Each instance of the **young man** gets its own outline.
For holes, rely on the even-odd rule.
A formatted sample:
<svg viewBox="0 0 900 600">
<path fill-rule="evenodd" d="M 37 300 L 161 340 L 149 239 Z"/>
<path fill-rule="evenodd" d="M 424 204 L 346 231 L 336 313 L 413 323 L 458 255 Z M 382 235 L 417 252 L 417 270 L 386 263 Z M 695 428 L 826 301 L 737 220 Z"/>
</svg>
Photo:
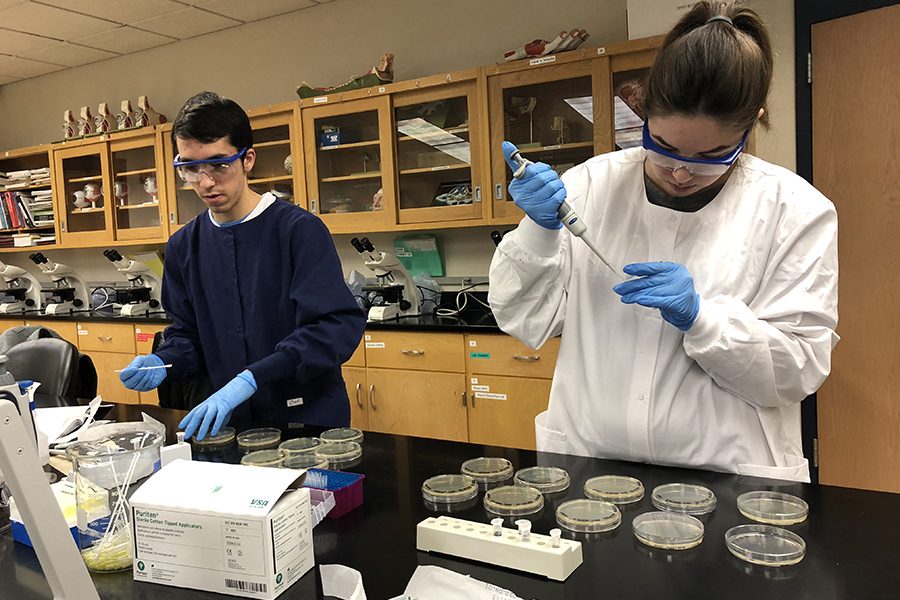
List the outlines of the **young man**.
<svg viewBox="0 0 900 600">
<path fill-rule="evenodd" d="M 246 420 L 287 421 L 326 426 L 349 425 L 349 403 L 339 367 L 355 350 L 364 330 L 365 318 L 344 282 L 341 266 L 328 230 L 317 217 L 268 193 L 261 196 L 250 189 L 247 178 L 256 160 L 249 118 L 238 104 L 208 91 L 188 99 L 173 123 L 172 140 L 176 150 L 175 167 L 181 179 L 191 185 L 208 209 L 175 233 L 167 243 L 162 297 L 173 324 L 165 330 L 165 340 L 156 353 L 137 357 L 119 376 L 126 387 L 143 392 L 155 388 L 168 376 L 178 380 L 207 371 L 216 392 L 188 414 L 180 424 L 188 437 L 214 435 L 233 415 Z"/>
</svg>

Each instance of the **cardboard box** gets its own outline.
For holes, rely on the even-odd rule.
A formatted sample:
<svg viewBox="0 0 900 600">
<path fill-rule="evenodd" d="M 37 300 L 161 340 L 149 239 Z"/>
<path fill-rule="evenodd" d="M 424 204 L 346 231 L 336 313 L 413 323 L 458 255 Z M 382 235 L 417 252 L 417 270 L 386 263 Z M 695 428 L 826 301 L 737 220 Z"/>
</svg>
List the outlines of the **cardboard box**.
<svg viewBox="0 0 900 600">
<path fill-rule="evenodd" d="M 697 2 L 689 0 L 627 0 L 626 6 L 628 30 L 628 38 L 632 40 L 653 36 L 666 34 L 682 16 L 688 12 Z"/>
<path fill-rule="evenodd" d="M 74 483 L 67 479 L 51 484 L 51 488 L 76 544 L 80 543 L 77 523 L 75 489 Z M 11 498 L 9 506 L 10 513 L 11 531 L 14 541 L 33 548 L 32 542 L 16 505 L 15 498 Z"/>
<path fill-rule="evenodd" d="M 248 598 L 273 600 L 314 566 L 313 542 L 311 530 L 309 489 L 298 489 L 306 473 L 292 470 L 196 461 L 176 460 L 150 477 L 131 497 L 135 554 L 133 566 L 134 580 L 214 592 Z"/>
</svg>

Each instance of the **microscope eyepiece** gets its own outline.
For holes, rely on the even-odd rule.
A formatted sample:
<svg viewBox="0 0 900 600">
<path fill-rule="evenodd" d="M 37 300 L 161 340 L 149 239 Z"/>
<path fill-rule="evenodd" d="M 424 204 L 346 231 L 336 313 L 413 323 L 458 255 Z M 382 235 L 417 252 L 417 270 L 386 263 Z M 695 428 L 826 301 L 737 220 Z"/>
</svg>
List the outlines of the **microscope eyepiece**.
<svg viewBox="0 0 900 600">
<path fill-rule="evenodd" d="M 47 258 L 40 252 L 37 252 L 30 255 L 29 254 L 29 258 L 36 264 L 40 265 L 48 262 Z"/>
<path fill-rule="evenodd" d="M 363 245 L 357 237 L 353 237 L 350 241 L 351 244 L 358 253 L 362 253 L 366 250 L 365 249 Z"/>
<path fill-rule="evenodd" d="M 108 249 L 103 252 L 103 254 L 106 258 L 112 262 L 116 262 L 123 259 L 122 255 L 114 249 Z"/>
<path fill-rule="evenodd" d="M 367 237 L 365 237 L 360 240 L 363 247 L 365 251 L 370 252 L 375 252 L 375 248 L 374 246 Z"/>
</svg>

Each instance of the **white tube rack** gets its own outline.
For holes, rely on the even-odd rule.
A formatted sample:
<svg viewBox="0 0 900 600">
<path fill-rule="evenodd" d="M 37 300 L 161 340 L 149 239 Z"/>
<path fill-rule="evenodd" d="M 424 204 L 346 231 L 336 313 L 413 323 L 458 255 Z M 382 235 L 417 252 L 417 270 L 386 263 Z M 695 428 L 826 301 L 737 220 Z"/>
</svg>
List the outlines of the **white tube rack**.
<svg viewBox="0 0 900 600">
<path fill-rule="evenodd" d="M 581 542 L 561 539 L 558 547 L 552 547 L 550 536 L 532 533 L 527 541 L 523 541 L 517 530 L 502 527 L 500 536 L 496 536 L 491 525 L 444 516 L 427 518 L 417 525 L 417 550 L 446 554 L 544 576 L 552 580 L 563 581 L 583 562 Z"/>
</svg>

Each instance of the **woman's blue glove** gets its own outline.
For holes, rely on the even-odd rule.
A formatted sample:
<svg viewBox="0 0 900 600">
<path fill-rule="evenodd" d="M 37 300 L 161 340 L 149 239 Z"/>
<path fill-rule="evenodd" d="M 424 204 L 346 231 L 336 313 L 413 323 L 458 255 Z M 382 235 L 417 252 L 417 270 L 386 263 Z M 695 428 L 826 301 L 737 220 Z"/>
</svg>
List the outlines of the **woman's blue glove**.
<svg viewBox="0 0 900 600">
<path fill-rule="evenodd" d="M 207 432 L 214 436 L 218 434 L 220 429 L 230 418 L 232 411 L 256 392 L 257 386 L 254 376 L 249 370 L 245 370 L 191 411 L 179 424 L 179 429 L 184 429 L 186 439 L 197 433 L 196 439 L 201 440 L 206 437 Z"/>
<path fill-rule="evenodd" d="M 508 188 L 510 195 L 514 200 L 516 205 L 521 209 L 537 224 L 548 229 L 560 229 L 562 224 L 558 216 L 558 211 L 567 194 L 563 183 L 557 174 L 547 164 L 539 162 L 527 166 L 522 177 L 513 179 Z M 519 165 L 511 158 L 516 148 L 511 142 L 503 141 L 502 148 L 505 160 L 514 173 Z"/>
<path fill-rule="evenodd" d="M 154 389 L 165 379 L 167 372 L 165 368 L 138 370 L 143 367 L 162 367 L 164 364 L 163 360 L 155 354 L 138 356 L 119 373 L 119 378 L 126 388 L 141 392 L 145 392 Z"/>
<path fill-rule="evenodd" d="M 612 290 L 621 295 L 622 303 L 631 304 L 636 303 L 644 306 L 659 308 L 662 318 L 682 331 L 688 331 L 696 320 L 699 310 L 700 298 L 695 290 L 693 278 L 685 266 L 668 262 L 631 263 L 623 268 L 625 273 L 640 277 L 615 285 Z"/>
</svg>

